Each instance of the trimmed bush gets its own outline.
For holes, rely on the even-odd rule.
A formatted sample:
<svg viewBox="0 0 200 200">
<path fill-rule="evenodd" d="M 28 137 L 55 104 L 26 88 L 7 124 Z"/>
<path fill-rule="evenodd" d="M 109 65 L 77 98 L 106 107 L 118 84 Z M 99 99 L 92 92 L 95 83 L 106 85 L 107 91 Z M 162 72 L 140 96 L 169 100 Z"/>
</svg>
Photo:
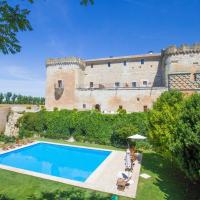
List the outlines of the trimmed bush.
<svg viewBox="0 0 200 200">
<path fill-rule="evenodd" d="M 21 137 L 28 137 L 32 135 L 37 134 L 44 137 L 68 139 L 72 135 L 77 141 L 94 143 L 103 144 L 111 144 L 117 146 L 124 146 L 127 137 L 137 132 L 141 134 L 145 134 L 146 130 L 147 122 L 147 113 L 116 114 L 118 115 L 102 114 L 95 111 L 71 111 L 67 110 L 53 111 L 50 112 L 43 110 L 36 113 L 25 113 L 22 118 L 20 118 L 18 122 L 20 129 L 20 133 L 19 131 Z M 120 139 L 116 139 L 119 137 L 120 135 Z"/>
<path fill-rule="evenodd" d="M 134 126 L 130 124 L 131 125 L 121 126 L 115 129 L 113 133 L 111 138 L 112 144 L 114 144 L 116 146 L 127 146 L 128 142 L 127 137 L 128 137 L 132 135 L 137 133 L 138 131 L 138 129 Z"/>
</svg>

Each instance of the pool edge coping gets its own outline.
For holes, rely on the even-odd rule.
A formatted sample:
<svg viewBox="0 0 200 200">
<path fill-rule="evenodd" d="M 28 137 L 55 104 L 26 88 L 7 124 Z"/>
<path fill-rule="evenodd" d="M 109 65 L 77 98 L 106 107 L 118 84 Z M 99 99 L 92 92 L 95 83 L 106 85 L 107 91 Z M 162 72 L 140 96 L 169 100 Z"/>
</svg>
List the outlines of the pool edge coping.
<svg viewBox="0 0 200 200">
<path fill-rule="evenodd" d="M 32 143 L 17 147 L 18 148 L 11 149 L 4 151 L 0 152 L 0 155 L 3 155 L 12 152 L 32 146 L 38 144 L 42 143 L 56 145 L 63 146 L 67 146 L 76 148 L 80 148 L 92 150 L 96 150 L 110 152 L 108 156 L 101 162 L 91 174 L 87 177 L 85 181 L 79 181 L 61 177 L 55 176 L 33 171 L 20 168 L 14 167 L 7 165 L 1 164 L 0 162 L 0 169 L 5 169 L 19 173 L 23 173 L 23 174 L 35 176 L 40 178 L 41 177 L 45 176 L 48 178 L 46 179 L 55 180 L 55 182 L 57 178 L 62 180 L 63 181 L 71 182 L 84 183 L 88 183 L 88 179 L 89 180 L 95 176 L 95 174 L 99 172 L 99 169 L 100 171 L 102 167 L 105 167 L 106 163 L 110 160 L 113 155 L 113 152 L 116 152 L 116 150 L 112 150 L 104 149 L 89 147 L 89 148 L 84 146 L 84 147 L 77 145 L 73 145 L 67 144 L 42 141 L 38 141 L 40 140 L 33 142 Z"/>
<path fill-rule="evenodd" d="M 10 152 L 28 147 L 37 144 L 42 143 L 58 145 L 63 146 L 79 147 L 80 148 L 95 150 L 109 151 L 110 153 L 102 163 L 89 175 L 87 179 L 83 182 L 78 181 L 60 177 L 45 174 L 28 170 L 22 169 L 0 164 L 0 169 L 8 170 L 9 171 L 18 173 L 35 177 L 43 179 L 57 182 L 83 188 L 102 192 L 109 193 L 109 192 L 104 190 L 104 191 L 97 188 L 92 184 L 93 180 L 93 179 L 97 178 L 99 173 L 105 169 L 106 165 L 106 164 L 110 162 L 113 157 L 115 153 L 122 153 L 122 151 L 112 150 L 100 148 L 91 147 L 87 147 L 78 145 L 74 145 L 61 143 L 52 142 L 44 141 L 38 141 L 40 140 L 15 148 L 0 152 L 0 155 L 5 154 Z M 122 196 L 131 198 L 135 198 L 135 195 L 129 195 L 120 193 L 112 193 Z"/>
</svg>

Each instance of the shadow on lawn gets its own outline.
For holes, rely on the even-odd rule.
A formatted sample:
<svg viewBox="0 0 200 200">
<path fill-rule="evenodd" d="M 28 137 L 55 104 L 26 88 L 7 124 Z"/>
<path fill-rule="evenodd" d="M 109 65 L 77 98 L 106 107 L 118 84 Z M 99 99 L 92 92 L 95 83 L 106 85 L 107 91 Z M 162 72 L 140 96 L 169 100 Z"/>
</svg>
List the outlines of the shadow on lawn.
<svg viewBox="0 0 200 200">
<path fill-rule="evenodd" d="M 151 153 L 147 152 L 149 153 L 143 153 L 143 162 L 142 160 L 143 169 L 152 171 L 154 173 L 158 175 L 155 178 L 154 184 L 159 187 L 161 191 L 165 193 L 165 198 L 168 200 L 200 200 L 200 184 L 192 184 L 188 179 L 184 178 L 184 176 L 176 166 L 168 160 L 156 153 Z"/>
<path fill-rule="evenodd" d="M 6 196 L 7 195 L 0 194 L 0 200 L 15 200 L 13 199 L 12 199 Z"/>
<path fill-rule="evenodd" d="M 57 190 L 50 192 L 43 192 L 39 197 L 34 195 L 29 197 L 28 199 L 31 200 L 87 200 L 109 200 L 111 199 L 111 195 L 103 195 L 99 193 L 95 192 L 86 193 L 83 189 L 70 189 L 72 190 L 67 190 L 63 191 Z"/>
</svg>

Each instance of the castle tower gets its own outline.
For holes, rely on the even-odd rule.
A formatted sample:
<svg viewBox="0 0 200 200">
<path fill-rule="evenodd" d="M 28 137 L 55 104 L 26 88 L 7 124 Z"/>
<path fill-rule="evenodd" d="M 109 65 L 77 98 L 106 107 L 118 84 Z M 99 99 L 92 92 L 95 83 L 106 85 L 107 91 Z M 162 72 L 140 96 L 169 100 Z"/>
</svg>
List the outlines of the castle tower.
<svg viewBox="0 0 200 200">
<path fill-rule="evenodd" d="M 53 110 L 54 107 L 61 108 L 71 109 L 75 108 L 76 96 L 75 92 L 75 88 L 79 87 L 79 85 L 81 85 L 83 81 L 83 72 L 85 67 L 85 63 L 80 59 L 79 58 L 71 57 L 72 58 L 68 58 L 48 59 L 46 62 L 46 100 L 45 105 L 49 110 Z"/>
<path fill-rule="evenodd" d="M 162 51 L 163 64 L 165 67 L 165 85 L 170 89 L 176 89 L 184 91 L 190 91 L 199 90 L 200 88 L 200 44 L 196 44 L 192 46 L 182 45 L 182 46 L 178 48 L 175 46 L 168 47 L 167 49 Z"/>
</svg>

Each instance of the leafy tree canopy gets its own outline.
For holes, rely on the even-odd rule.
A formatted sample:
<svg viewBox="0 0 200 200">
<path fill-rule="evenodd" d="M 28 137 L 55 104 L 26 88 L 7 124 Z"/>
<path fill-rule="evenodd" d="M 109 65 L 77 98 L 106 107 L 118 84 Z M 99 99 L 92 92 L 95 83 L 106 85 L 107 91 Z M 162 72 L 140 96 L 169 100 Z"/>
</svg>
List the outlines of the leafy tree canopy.
<svg viewBox="0 0 200 200">
<path fill-rule="evenodd" d="M 190 96 L 184 96 L 181 92 L 175 91 L 170 91 L 162 94 L 155 104 L 149 114 L 149 127 L 148 133 L 150 141 L 156 150 L 160 152 L 164 155 L 169 157 L 176 162 L 179 167 L 191 181 L 200 181 L 200 94 L 194 94 Z"/>
<path fill-rule="evenodd" d="M 8 1 L 9 0 L 0 0 L 0 52 L 4 54 L 10 54 L 8 53 L 14 54 L 20 52 L 21 48 L 19 40 L 17 38 L 17 33 L 21 31 L 31 31 L 32 27 L 30 22 L 28 19 L 28 15 L 30 14 L 30 10 L 21 8 L 20 4 L 15 5 L 11 5 Z M 93 4 L 95 0 L 81 0 L 80 2 L 82 6 L 83 5 Z M 35 1 L 33 0 L 26 0 L 30 3 L 32 3 Z M 21 1 L 23 0 L 19 0 L 19 3 L 23 2 Z"/>
</svg>

